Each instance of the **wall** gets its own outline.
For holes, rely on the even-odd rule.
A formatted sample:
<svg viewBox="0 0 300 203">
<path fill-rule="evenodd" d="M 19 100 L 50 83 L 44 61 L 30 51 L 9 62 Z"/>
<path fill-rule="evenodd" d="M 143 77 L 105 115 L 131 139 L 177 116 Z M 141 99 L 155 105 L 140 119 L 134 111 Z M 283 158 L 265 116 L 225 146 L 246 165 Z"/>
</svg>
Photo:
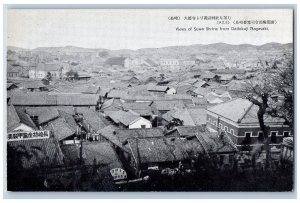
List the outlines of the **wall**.
<svg viewBox="0 0 300 203">
<path fill-rule="evenodd" d="M 132 123 L 132 124 L 129 125 L 129 129 L 140 128 L 141 128 L 142 125 L 145 125 L 145 128 L 152 128 L 151 122 L 141 117 L 142 118 L 140 118 Z"/>
<path fill-rule="evenodd" d="M 26 125 L 21 123 L 22 124 L 13 130 L 14 131 L 24 131 L 25 132 L 34 131 L 34 129 Z"/>
<path fill-rule="evenodd" d="M 219 117 L 219 122 L 217 118 L 217 117 L 208 114 L 207 117 L 207 127 L 211 128 L 217 131 L 222 128 L 222 131 L 226 131 L 227 133 L 231 138 L 234 143 L 238 145 L 253 144 L 254 144 L 259 141 L 258 136 L 258 132 L 261 132 L 260 128 L 258 124 L 247 127 L 246 126 L 242 126 L 237 123 L 234 125 L 232 121 L 230 122 L 225 119 L 226 118 Z M 279 126 L 281 125 L 274 126 L 270 125 L 270 130 L 269 134 L 272 131 L 276 131 L 278 132 L 276 138 L 272 143 L 274 144 L 278 144 L 282 143 L 283 139 L 283 132 L 286 131 L 290 131 L 289 127 L 285 126 Z M 252 133 L 252 134 L 249 139 L 246 139 L 245 133 L 248 132 Z"/>
</svg>

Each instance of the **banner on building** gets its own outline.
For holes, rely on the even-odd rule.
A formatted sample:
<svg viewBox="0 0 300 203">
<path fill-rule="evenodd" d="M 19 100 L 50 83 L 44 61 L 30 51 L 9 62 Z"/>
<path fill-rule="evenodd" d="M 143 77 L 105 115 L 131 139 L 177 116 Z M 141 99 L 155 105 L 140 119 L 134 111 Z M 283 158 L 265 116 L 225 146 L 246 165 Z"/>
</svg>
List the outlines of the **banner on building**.
<svg viewBox="0 0 300 203">
<path fill-rule="evenodd" d="M 46 130 L 42 131 L 38 131 L 24 132 L 14 132 L 8 133 L 8 137 L 7 141 L 14 141 L 25 140 L 42 139 L 46 139 L 50 137 L 50 131 Z"/>
</svg>

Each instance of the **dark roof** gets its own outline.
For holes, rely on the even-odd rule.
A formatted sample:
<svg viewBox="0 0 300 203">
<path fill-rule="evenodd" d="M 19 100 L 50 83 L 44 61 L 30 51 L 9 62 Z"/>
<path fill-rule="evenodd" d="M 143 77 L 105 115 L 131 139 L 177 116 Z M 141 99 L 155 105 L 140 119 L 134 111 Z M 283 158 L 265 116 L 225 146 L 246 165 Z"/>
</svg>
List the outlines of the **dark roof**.
<svg viewBox="0 0 300 203">
<path fill-rule="evenodd" d="M 110 143 L 100 142 L 83 142 L 82 147 L 82 154 L 83 160 L 85 165 L 101 165 L 101 167 L 108 167 L 108 170 L 115 168 L 123 168 L 122 164 L 117 155 L 114 149 L 111 145 Z M 61 148 L 64 155 L 69 165 L 76 165 L 79 163 L 80 157 L 80 145 L 72 144 L 74 145 L 62 145 Z"/>
<path fill-rule="evenodd" d="M 175 109 L 168 112 L 161 117 L 170 122 L 171 120 L 175 118 L 180 120 L 183 121 L 183 125 L 186 126 L 192 126 L 205 125 L 206 123 L 206 110 L 201 108 L 191 108 L 187 109 Z"/>
<path fill-rule="evenodd" d="M 57 99 L 57 105 L 72 106 L 95 106 L 98 104 L 99 100 L 100 99 L 98 95 L 94 94 L 75 94 L 77 95 L 69 94 L 58 94 L 56 95 Z"/>
<path fill-rule="evenodd" d="M 219 135 L 219 133 L 209 132 L 210 131 L 207 131 L 196 134 L 196 136 L 202 145 L 205 149 L 207 153 L 227 153 L 236 152 L 238 151 L 236 146 L 231 139 L 227 134 L 228 133 L 224 133 L 224 136 L 221 138 Z"/>
<path fill-rule="evenodd" d="M 28 106 L 39 106 L 37 105 L 46 106 L 56 106 L 57 104 L 57 100 L 55 95 L 50 95 L 43 93 L 23 93 L 21 94 L 12 95 L 11 97 L 11 101 L 13 105 Z"/>
<path fill-rule="evenodd" d="M 131 103 L 124 103 L 123 105 L 123 109 L 126 110 L 134 110 L 132 111 L 136 112 L 142 116 L 146 116 L 153 115 L 154 113 L 151 108 L 150 105 L 152 102 L 133 102 Z"/>
<path fill-rule="evenodd" d="M 83 115 L 84 122 L 89 126 L 85 126 L 89 128 L 91 132 L 96 132 L 105 127 L 106 125 L 103 121 L 104 118 L 100 118 L 103 117 L 96 111 L 86 107 L 79 107 L 81 108 L 76 108 L 76 112 Z"/>
<path fill-rule="evenodd" d="M 64 118 L 59 117 L 59 118 L 52 121 L 48 123 L 48 125 L 44 128 L 53 132 L 56 139 L 58 139 L 60 141 L 65 139 L 75 134 L 76 132 L 76 130 L 71 127 L 66 121 Z"/>
<path fill-rule="evenodd" d="M 25 113 L 25 109 L 21 107 L 14 107 L 13 105 L 9 105 L 11 106 L 8 106 L 8 131 L 10 131 L 17 127 L 22 123 L 34 129 L 38 129 L 37 128 L 28 114 Z"/>
<path fill-rule="evenodd" d="M 116 129 L 115 132 L 116 132 L 116 136 L 121 143 L 123 143 L 129 139 L 139 138 L 152 137 L 162 137 L 164 136 L 163 131 L 161 128 L 143 128 L 139 129 Z"/>
<path fill-rule="evenodd" d="M 59 117 L 60 116 L 57 110 L 55 109 L 45 109 L 44 111 L 40 113 L 38 117 L 38 121 L 40 125 L 46 123 Z"/>
<path fill-rule="evenodd" d="M 14 83 L 7 83 L 7 90 L 8 90 L 13 87 L 15 88 L 19 87 Z"/>
<path fill-rule="evenodd" d="M 211 72 L 206 72 L 202 74 L 201 77 L 202 78 L 207 79 L 211 79 L 215 77 L 217 75 Z"/>
<path fill-rule="evenodd" d="M 190 140 L 183 140 L 179 138 L 171 138 L 159 137 L 153 138 L 146 138 L 132 139 L 128 141 L 134 157 L 138 162 L 143 163 L 158 163 L 167 162 L 180 161 L 190 159 L 196 156 L 205 152 L 201 144 L 196 139 Z"/>
<path fill-rule="evenodd" d="M 7 128 L 8 132 L 12 131 L 13 130 L 21 124 L 20 122 L 21 122 L 19 117 L 14 107 L 14 106 L 10 105 L 12 106 L 8 106 L 7 111 Z"/>
<path fill-rule="evenodd" d="M 127 91 L 121 90 L 112 90 L 108 92 L 107 97 L 108 98 L 122 98 L 128 94 Z"/>
<path fill-rule="evenodd" d="M 27 106 L 79 106 L 95 106 L 97 105 L 99 100 L 99 96 L 94 94 L 63 94 L 49 95 L 45 93 L 27 93 L 25 94 L 20 94 L 14 95 L 11 97 L 12 101 L 12 104 L 16 105 Z"/>
<path fill-rule="evenodd" d="M 185 107 L 184 103 L 180 100 L 173 100 L 168 101 L 154 101 L 152 105 L 154 107 L 158 110 L 161 111 L 168 111 L 174 109 L 175 107 L 178 108 L 183 108 Z"/>
<path fill-rule="evenodd" d="M 176 127 L 176 128 L 180 136 L 186 137 L 191 136 L 195 136 L 196 134 L 203 133 L 207 131 L 206 128 L 207 127 L 201 126 L 180 126 Z"/>
<path fill-rule="evenodd" d="M 126 126 L 129 126 L 131 123 L 141 117 L 138 114 L 131 111 L 126 111 L 120 110 L 118 111 L 109 111 L 105 112 L 106 116 L 107 116 L 113 120 L 114 122 L 118 124 L 121 123 Z"/>
<path fill-rule="evenodd" d="M 245 70 L 239 69 L 219 69 L 212 71 L 217 74 L 245 74 L 246 72 Z"/>
<path fill-rule="evenodd" d="M 166 86 L 151 85 L 150 84 L 147 88 L 148 91 L 159 92 L 165 92 L 170 88 Z"/>
<path fill-rule="evenodd" d="M 53 111 L 58 110 L 60 110 L 72 115 L 75 115 L 75 112 L 74 107 L 70 106 L 53 106 L 45 107 L 41 106 L 43 107 L 37 106 L 39 107 L 26 107 L 25 110 L 26 113 L 31 116 L 38 116 L 42 114 L 47 110 Z"/>
<path fill-rule="evenodd" d="M 126 58 L 124 57 L 110 57 L 112 58 L 108 58 L 105 62 L 106 65 L 112 65 L 110 66 L 114 65 L 117 65 L 124 66 L 124 62 Z"/>
<path fill-rule="evenodd" d="M 76 130 L 77 130 L 78 126 L 73 116 L 71 115 L 73 114 L 70 114 L 62 110 L 58 110 L 59 116 L 63 118 L 64 118 L 64 119 L 71 129 Z"/>
<path fill-rule="evenodd" d="M 30 168 L 42 166 L 46 166 L 50 167 L 61 166 L 63 165 L 63 155 L 60 148 L 59 144 L 57 140 L 53 138 L 49 138 L 47 139 L 23 140 L 15 141 L 11 141 L 7 143 L 8 147 L 12 147 L 14 150 L 12 151 L 19 154 L 15 154 L 22 157 L 19 158 L 22 160 L 22 167 L 26 168 Z M 28 156 L 25 156 L 23 152 L 28 153 Z M 18 152 L 22 152 L 23 153 L 18 153 Z"/>
<path fill-rule="evenodd" d="M 201 87 L 197 87 L 199 88 L 194 89 L 193 92 L 198 95 L 204 96 L 211 92 L 211 90 L 206 88 Z"/>
<path fill-rule="evenodd" d="M 20 84 L 20 86 L 25 88 L 28 89 L 35 89 L 44 88 L 46 87 L 41 80 L 35 80 L 31 81 L 27 81 Z"/>
<path fill-rule="evenodd" d="M 102 111 L 106 110 L 110 110 L 110 111 L 114 110 L 118 110 L 121 109 L 122 104 L 120 100 L 120 99 L 113 98 L 108 100 L 107 100 L 102 104 L 101 109 Z"/>
<path fill-rule="evenodd" d="M 124 146 L 122 144 L 118 138 L 117 139 L 117 134 L 116 136 L 115 130 L 118 129 L 118 128 L 112 125 L 109 125 L 105 127 L 104 128 L 99 130 L 97 133 L 98 133 L 104 137 L 108 140 L 113 144 L 117 146 L 123 150 L 127 152 L 130 150 L 128 149 Z"/>
</svg>

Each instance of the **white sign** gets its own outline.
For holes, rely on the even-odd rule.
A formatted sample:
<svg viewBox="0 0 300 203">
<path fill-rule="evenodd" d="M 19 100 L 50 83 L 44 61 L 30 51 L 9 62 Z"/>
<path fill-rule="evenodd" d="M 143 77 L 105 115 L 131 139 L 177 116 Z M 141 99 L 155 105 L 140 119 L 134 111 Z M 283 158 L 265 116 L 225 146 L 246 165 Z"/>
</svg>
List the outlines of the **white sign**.
<svg viewBox="0 0 300 203">
<path fill-rule="evenodd" d="M 48 131 L 40 131 L 22 132 L 14 132 L 8 133 L 8 137 L 7 141 L 14 141 L 25 140 L 42 139 L 46 139 L 50 137 L 50 131 L 46 130 Z"/>
<path fill-rule="evenodd" d="M 115 180 L 120 180 L 125 179 L 127 178 L 127 174 L 126 171 L 120 168 L 113 168 L 115 169 L 111 169 L 110 172 L 114 179 Z"/>
</svg>

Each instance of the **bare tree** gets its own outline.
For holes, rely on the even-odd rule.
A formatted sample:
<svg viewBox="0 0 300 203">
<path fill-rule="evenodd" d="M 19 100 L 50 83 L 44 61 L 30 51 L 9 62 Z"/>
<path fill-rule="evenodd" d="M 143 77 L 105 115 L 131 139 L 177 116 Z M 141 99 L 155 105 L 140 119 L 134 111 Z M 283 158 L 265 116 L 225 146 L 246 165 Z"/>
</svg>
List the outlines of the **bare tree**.
<svg viewBox="0 0 300 203">
<path fill-rule="evenodd" d="M 269 167 L 270 154 L 269 145 L 271 140 L 269 136 L 268 137 L 270 127 L 265 124 L 265 119 L 267 115 L 271 116 L 284 119 L 286 123 L 291 126 L 293 122 L 292 123 L 293 113 L 293 92 L 291 91 L 293 87 L 293 64 L 290 56 L 288 58 L 286 53 L 279 59 L 277 59 L 270 62 L 267 61 L 263 62 L 261 61 L 262 68 L 258 72 L 256 77 L 252 79 L 247 82 L 247 93 L 246 98 L 259 108 L 257 114 L 257 116 L 261 130 L 263 133 L 263 142 L 265 147 L 266 153 L 266 167 Z"/>
</svg>

